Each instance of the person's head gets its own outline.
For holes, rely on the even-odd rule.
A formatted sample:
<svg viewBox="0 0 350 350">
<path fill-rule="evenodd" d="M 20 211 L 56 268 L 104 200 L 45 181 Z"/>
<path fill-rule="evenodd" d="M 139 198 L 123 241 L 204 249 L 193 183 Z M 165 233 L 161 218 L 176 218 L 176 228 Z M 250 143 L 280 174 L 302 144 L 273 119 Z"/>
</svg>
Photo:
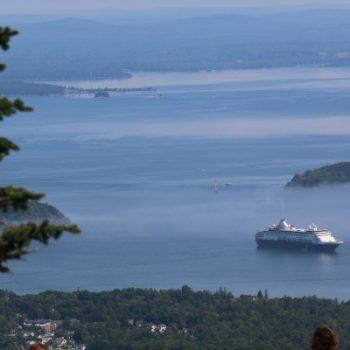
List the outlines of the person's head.
<svg viewBox="0 0 350 350">
<path fill-rule="evenodd" d="M 327 327 L 320 327 L 315 330 L 315 331 L 312 338 L 311 346 L 312 350 L 338 350 L 339 342 L 337 333 L 331 329 Z"/>
<path fill-rule="evenodd" d="M 40 344 L 33 344 L 33 346 L 32 344 L 28 350 L 48 350 L 48 347 L 46 345 Z"/>
</svg>

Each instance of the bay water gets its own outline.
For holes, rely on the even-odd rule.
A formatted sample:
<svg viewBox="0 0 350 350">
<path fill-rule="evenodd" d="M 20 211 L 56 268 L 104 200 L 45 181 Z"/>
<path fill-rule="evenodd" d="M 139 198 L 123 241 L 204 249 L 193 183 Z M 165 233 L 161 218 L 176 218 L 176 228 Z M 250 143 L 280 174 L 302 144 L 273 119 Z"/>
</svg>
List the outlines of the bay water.
<svg viewBox="0 0 350 350">
<path fill-rule="evenodd" d="M 350 186 L 346 185 L 308 189 L 286 190 L 283 185 L 296 173 L 337 162 L 350 160 L 350 73 L 345 70 L 283 69 L 255 73 L 250 71 L 230 72 L 232 79 L 223 79 L 224 72 L 197 74 L 194 80 L 183 74 L 138 73 L 132 86 L 156 86 L 157 93 L 126 93 L 99 100 L 90 96 L 62 96 L 28 97 L 25 102 L 35 107 L 35 112 L 16 116 L 2 123 L 2 134 L 21 144 L 21 152 L 13 154 L 1 164 L 1 183 L 25 186 L 33 190 L 46 193 L 46 201 L 58 208 L 85 232 L 80 236 L 68 236 L 47 246 L 34 246 L 35 252 L 22 261 L 11 263 L 13 274 L 0 276 L 0 288 L 22 293 L 35 293 L 47 290 L 67 290 L 86 289 L 96 291 L 127 287 L 176 288 L 186 284 L 195 289 L 215 290 L 222 286 L 237 295 L 255 293 L 266 288 L 271 296 L 294 296 L 315 295 L 346 300 L 350 298 L 350 237 L 349 210 Z M 329 229 L 346 243 L 334 254 L 318 254 L 303 252 L 266 251 L 257 249 L 254 237 L 257 230 L 277 222 L 283 217 L 295 225 L 304 226 L 313 223 Z M 108 82 L 80 82 L 81 86 L 106 86 Z M 118 87 L 126 82 L 109 81 L 108 86 Z M 213 183 L 219 183 L 219 192 L 213 191 Z"/>
</svg>

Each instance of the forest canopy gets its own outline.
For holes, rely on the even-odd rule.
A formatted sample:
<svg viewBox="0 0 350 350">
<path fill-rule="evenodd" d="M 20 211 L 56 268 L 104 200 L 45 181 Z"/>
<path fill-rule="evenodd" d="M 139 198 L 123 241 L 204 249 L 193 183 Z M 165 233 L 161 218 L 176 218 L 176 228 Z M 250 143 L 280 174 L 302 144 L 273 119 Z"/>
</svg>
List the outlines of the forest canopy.
<svg viewBox="0 0 350 350">
<path fill-rule="evenodd" d="M 350 303 L 313 297 L 295 298 L 286 297 L 270 299 L 266 293 L 259 292 L 256 296 L 246 296 L 234 297 L 231 293 L 221 289 L 214 293 L 206 291 L 193 291 L 187 286 L 178 289 L 156 291 L 151 289 L 126 289 L 103 292 L 78 291 L 74 292 L 47 292 L 35 295 L 18 295 L 4 291 L 0 291 L 0 321 L 8 326 L 0 329 L 0 342 L 5 343 L 7 334 L 23 319 L 50 319 L 63 321 L 63 331 L 74 332 L 75 342 L 86 344 L 89 350 L 120 350 L 124 349 L 143 350 L 192 349 L 196 350 L 211 349 L 230 350 L 234 349 L 245 350 L 283 350 L 308 349 L 311 333 L 317 326 L 328 325 L 337 329 L 341 336 L 341 350 L 350 349 Z M 167 330 L 163 333 L 151 331 L 153 325 L 165 324 Z"/>
</svg>

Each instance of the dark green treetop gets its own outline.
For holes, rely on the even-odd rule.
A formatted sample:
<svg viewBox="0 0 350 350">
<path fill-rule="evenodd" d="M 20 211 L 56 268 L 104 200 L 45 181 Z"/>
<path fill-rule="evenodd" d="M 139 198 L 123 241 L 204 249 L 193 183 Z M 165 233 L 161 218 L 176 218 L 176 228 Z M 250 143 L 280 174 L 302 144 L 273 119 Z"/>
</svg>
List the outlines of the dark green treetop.
<svg viewBox="0 0 350 350">
<path fill-rule="evenodd" d="M 342 184 L 350 182 L 350 162 L 341 162 L 330 165 L 325 166 L 312 170 L 308 170 L 301 174 L 296 174 L 291 181 L 286 184 L 286 188 L 303 187 L 313 187 L 328 184 Z"/>
<path fill-rule="evenodd" d="M 20 259 L 29 252 L 28 247 L 34 241 L 46 244 L 52 239 L 59 239 L 64 232 L 75 233 L 81 232 L 76 225 L 54 225 L 46 220 L 39 224 L 33 223 L 28 223 L 13 227 L 6 226 L 1 228 L 0 235 L 0 273 L 9 272 L 9 268 L 6 265 L 9 260 Z M 18 188 L 11 186 L 0 187 L 0 210 L 5 211 L 9 209 L 18 210 L 26 210 L 30 201 L 37 201 L 43 198 L 44 194 L 34 193 L 24 188 Z M 5 118 L 13 116 L 16 112 L 25 112 L 32 111 L 31 107 L 25 105 L 22 100 L 18 99 L 11 100 L 5 97 L 0 95 L 0 121 L 4 121 Z M 20 147 L 8 139 L 0 136 L 0 162 L 13 151 L 18 151 Z M 8 51 L 10 39 L 19 33 L 17 31 L 7 27 L 0 27 L 0 49 Z M 0 71 L 5 70 L 5 65 L 0 63 Z"/>
</svg>

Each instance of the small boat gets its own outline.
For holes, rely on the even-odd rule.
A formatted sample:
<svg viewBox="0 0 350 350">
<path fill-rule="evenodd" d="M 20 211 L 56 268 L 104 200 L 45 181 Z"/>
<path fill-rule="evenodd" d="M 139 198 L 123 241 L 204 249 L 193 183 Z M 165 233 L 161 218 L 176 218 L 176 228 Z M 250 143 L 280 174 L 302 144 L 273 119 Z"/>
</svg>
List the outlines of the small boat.
<svg viewBox="0 0 350 350">
<path fill-rule="evenodd" d="M 213 191 L 213 192 L 218 193 L 220 190 L 220 184 L 216 179 L 213 183 L 212 187 Z"/>
<path fill-rule="evenodd" d="M 109 93 L 106 91 L 99 91 L 95 93 L 94 97 L 97 98 L 106 98 L 110 97 Z"/>
</svg>

